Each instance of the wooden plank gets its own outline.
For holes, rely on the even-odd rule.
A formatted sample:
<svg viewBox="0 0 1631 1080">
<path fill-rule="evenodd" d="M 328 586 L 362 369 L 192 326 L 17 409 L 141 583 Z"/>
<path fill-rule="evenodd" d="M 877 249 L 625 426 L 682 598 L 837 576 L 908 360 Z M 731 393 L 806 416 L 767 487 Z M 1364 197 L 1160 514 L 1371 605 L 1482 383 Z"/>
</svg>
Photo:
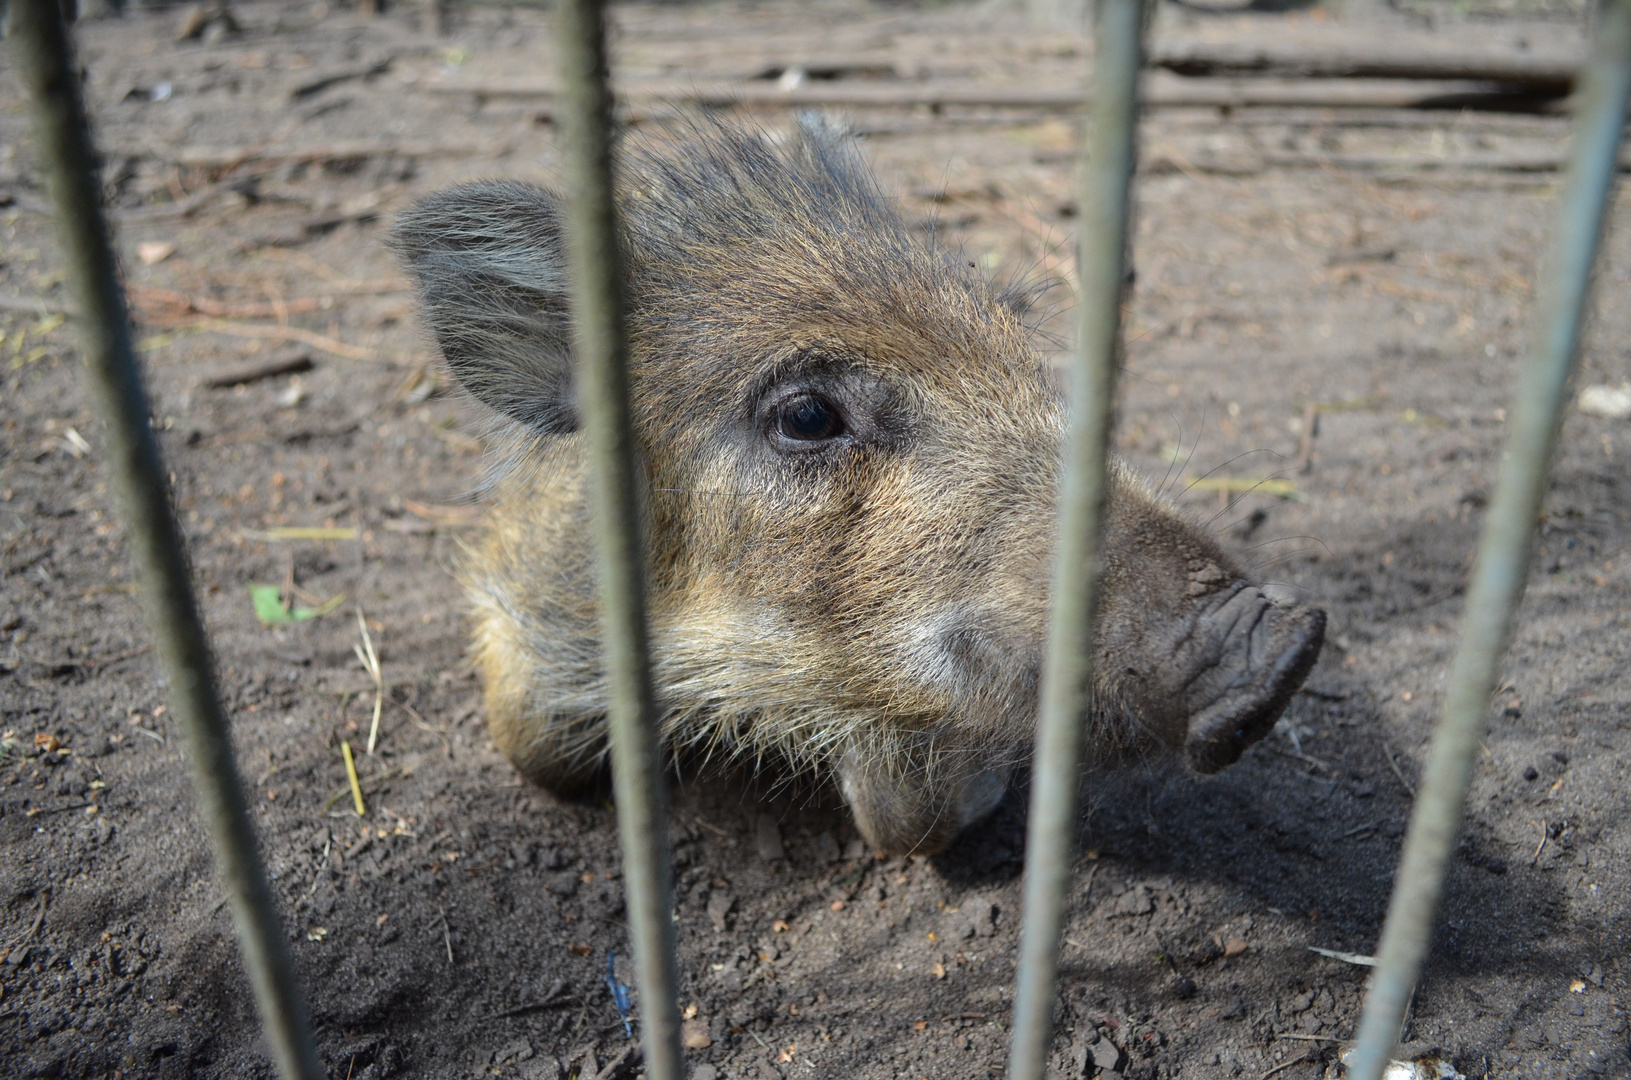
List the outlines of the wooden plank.
<svg viewBox="0 0 1631 1080">
<path fill-rule="evenodd" d="M 707 86 L 677 81 L 626 83 L 617 88 L 621 99 L 631 104 L 684 103 L 713 107 L 852 108 L 990 108 L 1071 112 L 1081 108 L 1086 91 L 1077 86 L 982 86 L 959 82 L 847 82 L 839 80 L 783 89 L 769 82 L 739 82 Z M 1497 89 L 1488 83 L 1464 80 L 1427 81 L 1410 79 L 1250 79 L 1190 78 L 1154 71 L 1145 82 L 1145 105 L 1156 108 L 1187 107 L 1248 108 L 1252 107 L 1403 108 L 1456 107 L 1492 94 Z M 441 95 L 465 95 L 484 100 L 513 99 L 552 102 L 557 95 L 553 80 L 533 77 L 491 78 L 454 77 L 422 85 L 426 92 Z"/>
<path fill-rule="evenodd" d="M 1418 46 L 1317 50 L 1256 42 L 1219 44 L 1178 41 L 1158 46 L 1151 65 L 1188 77 L 1253 76 L 1311 79 L 1459 80 L 1494 83 L 1543 95 L 1561 95 L 1570 92 L 1581 58 L 1557 53 L 1535 54 L 1513 50 L 1451 50 Z"/>
</svg>

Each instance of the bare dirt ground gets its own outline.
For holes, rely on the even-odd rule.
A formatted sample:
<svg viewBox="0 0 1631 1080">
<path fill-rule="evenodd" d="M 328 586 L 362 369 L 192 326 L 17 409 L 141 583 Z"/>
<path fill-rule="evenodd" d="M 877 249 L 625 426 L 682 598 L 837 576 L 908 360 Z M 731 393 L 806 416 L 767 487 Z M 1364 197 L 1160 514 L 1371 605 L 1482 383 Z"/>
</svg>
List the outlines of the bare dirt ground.
<svg viewBox="0 0 1631 1080">
<path fill-rule="evenodd" d="M 539 12 L 473 9 L 438 36 L 406 14 L 258 3 L 236 8 L 240 33 L 177 43 L 174 10 L 84 23 L 81 49 L 148 370 L 267 859 L 332 1077 L 632 1076 L 605 976 L 611 951 L 629 980 L 613 808 L 562 802 L 522 784 L 486 739 L 452 562 L 480 507 L 469 500 L 483 455 L 417 327 L 406 284 L 381 241 L 391 214 L 422 194 L 468 176 L 551 177 L 555 131 L 538 99 L 444 91 L 450 83 L 548 75 L 547 27 Z M 1147 120 L 1120 449 L 1262 568 L 1331 612 L 1329 646 L 1283 728 L 1224 775 L 1203 782 L 1171 762 L 1089 777 L 1060 994 L 1059 1076 L 1314 1078 L 1355 1028 L 1366 971 L 1308 948 L 1371 952 L 1454 638 L 1465 573 L 1497 462 L 1509 378 L 1524 334 L 1567 127 L 1560 117 L 1448 111 L 1170 108 Z M 146 639 L 61 306 L 67 301 L 26 111 L 8 63 L 0 71 L 0 583 L 0 1072 L 22 1076 L 271 1076 Z M 1625 1005 L 1628 831 L 1631 427 L 1571 412 L 1566 419 L 1530 590 L 1491 720 L 1432 960 L 1406 1027 L 1412 1050 L 1442 1049 L 1468 1077 L 1631 1076 Z M 872 860 L 829 795 L 741 777 L 680 776 L 672 820 L 689 1055 L 695 1077 L 995 1077 L 1005 1058 L 1020 893 L 1023 793 L 941 858 Z M 798 6 L 619 8 L 618 76 L 625 81 L 775 77 L 793 62 L 844 79 L 1007 87 L 1070 86 L 1083 62 L 1077 41 L 1029 31 L 1002 8 Z M 869 156 L 903 205 L 996 274 L 1070 273 L 1072 123 L 1044 110 L 918 106 L 852 109 Z M 1631 209 L 1616 212 L 1583 361 L 1585 383 L 1631 377 Z M 384 704 L 377 752 L 360 757 L 367 817 L 350 810 L 338 742 L 365 743 L 375 691 L 353 653 L 360 606 L 383 662 Z M 1169 11 L 1162 30 L 1293 40 L 1343 28 L 1317 11 L 1208 19 Z M 1574 23 L 1448 23 L 1435 33 L 1523 46 L 1579 42 Z M 248 586 L 280 583 L 298 606 L 344 597 L 335 612 L 277 628 L 256 621 Z M 224 389 L 208 384 L 293 349 L 313 367 Z M 337 540 L 277 538 L 289 526 L 335 528 Z M 1050 330 L 1067 325 L 1057 291 Z"/>
</svg>

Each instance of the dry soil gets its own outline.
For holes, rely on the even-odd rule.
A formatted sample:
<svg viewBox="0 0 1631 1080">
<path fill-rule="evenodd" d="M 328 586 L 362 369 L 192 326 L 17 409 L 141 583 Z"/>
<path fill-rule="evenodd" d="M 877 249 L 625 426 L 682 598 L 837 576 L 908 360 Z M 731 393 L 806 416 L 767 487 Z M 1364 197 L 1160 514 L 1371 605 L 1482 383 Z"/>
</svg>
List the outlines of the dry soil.
<svg viewBox="0 0 1631 1080">
<path fill-rule="evenodd" d="M 440 185 L 483 174 L 549 181 L 558 156 L 547 101 L 446 89 L 446 83 L 548 76 L 547 24 L 537 11 L 474 8 L 438 35 L 413 13 L 257 3 L 235 8 L 240 31 L 177 42 L 175 10 L 83 23 L 81 54 L 146 364 L 259 833 L 332 1077 L 633 1076 L 606 969 L 630 981 L 613 808 L 560 801 L 521 782 L 487 739 L 452 562 L 477 517 L 482 445 L 417 326 L 407 285 L 381 241 L 392 213 Z M 1291 108 L 1156 110 L 1146 121 L 1120 450 L 1259 569 L 1330 611 L 1328 648 L 1283 727 L 1223 775 L 1202 781 L 1168 760 L 1088 778 L 1062 961 L 1057 1074 L 1305 1080 L 1321 1075 L 1357 1021 L 1366 969 L 1309 950 L 1372 951 L 1456 631 L 1465 578 L 1490 487 L 1568 129 L 1560 115 Z M 62 272 L 26 109 L 8 59 L 0 68 L 0 582 L 0 1073 L 23 1076 L 271 1077 L 136 598 L 77 364 Z M 1468 1077 L 1631 1076 L 1626 1014 L 1628 689 L 1631 426 L 1571 411 L 1565 420 L 1528 595 L 1490 720 L 1434 946 L 1404 1034 L 1414 1051 L 1443 1050 Z M 942 858 L 875 860 L 863 850 L 832 794 L 754 777 L 679 775 L 672 819 L 689 1064 L 695 1077 L 996 1077 L 1005 1062 L 1022 873 L 1023 788 Z M 1075 38 L 1033 31 L 999 6 L 620 7 L 618 76 L 631 81 L 772 78 L 799 62 L 817 79 L 1007 87 L 1072 84 L 1085 60 Z M 869 156 L 911 220 L 929 222 L 994 275 L 1070 275 L 1073 121 L 1043 110 L 880 106 L 851 110 Z M 1631 378 L 1628 210 L 1615 213 L 1582 362 L 1584 383 Z M 1287 39 L 1336 27 L 1330 12 L 1204 17 L 1171 10 L 1162 30 Z M 384 666 L 379 746 L 359 759 L 368 815 L 351 810 L 338 743 L 366 743 L 375 688 L 354 654 L 360 608 Z M 1568 45 L 1576 24 L 1448 21 L 1437 34 Z M 330 614 L 280 627 L 257 622 L 249 586 L 280 584 L 298 607 L 343 598 Z M 291 354 L 311 369 L 220 389 L 209 381 Z M 1056 342 L 1066 333 L 1069 306 L 1057 288 L 1043 311 Z M 286 526 L 337 528 L 342 539 L 277 539 Z M 665 110 L 645 105 L 634 119 L 660 130 Z"/>
</svg>

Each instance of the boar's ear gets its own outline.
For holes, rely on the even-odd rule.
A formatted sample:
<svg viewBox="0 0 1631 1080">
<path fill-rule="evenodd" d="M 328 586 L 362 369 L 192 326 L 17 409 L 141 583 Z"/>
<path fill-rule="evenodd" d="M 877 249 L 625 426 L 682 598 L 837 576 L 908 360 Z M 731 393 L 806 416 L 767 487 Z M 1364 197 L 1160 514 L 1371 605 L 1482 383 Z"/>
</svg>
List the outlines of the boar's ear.
<svg viewBox="0 0 1631 1080">
<path fill-rule="evenodd" d="M 433 195 L 401 215 L 394 226 L 393 244 L 418 278 L 421 310 L 457 380 L 479 400 L 542 434 L 561 434 L 576 430 L 562 215 L 557 198 L 542 190 L 520 182 L 494 181 L 461 185 Z"/>
</svg>

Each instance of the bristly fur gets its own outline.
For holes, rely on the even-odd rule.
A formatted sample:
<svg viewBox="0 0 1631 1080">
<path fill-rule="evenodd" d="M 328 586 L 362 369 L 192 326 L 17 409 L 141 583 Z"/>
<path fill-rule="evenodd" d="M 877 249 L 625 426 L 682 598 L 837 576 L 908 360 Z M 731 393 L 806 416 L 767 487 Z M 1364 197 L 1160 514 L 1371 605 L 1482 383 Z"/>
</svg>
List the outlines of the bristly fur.
<svg viewBox="0 0 1631 1080">
<path fill-rule="evenodd" d="M 784 760 L 795 768 L 836 774 L 870 842 L 887 850 L 935 850 L 988 809 L 1031 742 L 1046 621 L 1051 534 L 1064 409 L 1031 346 L 1020 304 L 903 223 L 841 128 L 806 116 L 792 140 L 699 120 L 673 142 L 627 148 L 620 172 L 635 427 L 645 468 L 654 672 L 668 745 L 700 756 Z M 418 277 L 424 314 L 460 384 L 504 418 L 491 528 L 463 570 L 477 613 L 476 649 L 494 738 L 524 773 L 560 791 L 580 787 L 601 767 L 605 702 L 580 443 L 576 428 L 559 199 L 525 184 L 468 184 L 434 196 L 399 219 L 395 242 Z M 1184 742 L 1194 674 L 1183 659 L 1197 619 L 1246 587 L 1218 547 L 1118 467 L 1113 474 L 1091 735 L 1097 756 Z M 844 418 L 843 436 L 810 445 L 777 439 L 779 403 L 814 394 Z"/>
</svg>

